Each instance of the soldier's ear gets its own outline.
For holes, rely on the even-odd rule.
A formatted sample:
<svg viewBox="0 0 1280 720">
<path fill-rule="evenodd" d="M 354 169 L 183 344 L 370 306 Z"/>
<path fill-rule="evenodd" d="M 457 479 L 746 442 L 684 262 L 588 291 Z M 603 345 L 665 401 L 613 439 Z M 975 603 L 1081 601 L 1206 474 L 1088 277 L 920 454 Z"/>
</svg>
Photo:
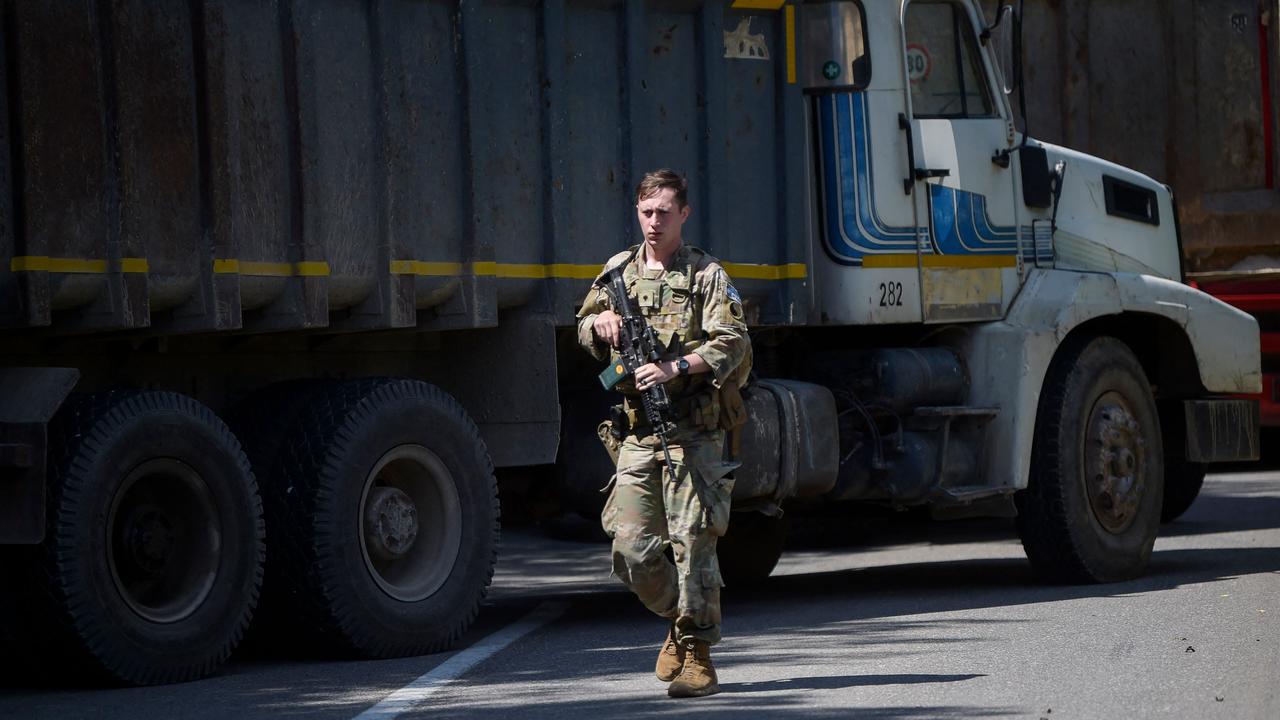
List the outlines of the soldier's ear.
<svg viewBox="0 0 1280 720">
<path fill-rule="evenodd" d="M 686 204 L 682 207 L 680 211 L 682 222 L 687 220 L 690 215 L 691 211 L 691 206 Z"/>
</svg>

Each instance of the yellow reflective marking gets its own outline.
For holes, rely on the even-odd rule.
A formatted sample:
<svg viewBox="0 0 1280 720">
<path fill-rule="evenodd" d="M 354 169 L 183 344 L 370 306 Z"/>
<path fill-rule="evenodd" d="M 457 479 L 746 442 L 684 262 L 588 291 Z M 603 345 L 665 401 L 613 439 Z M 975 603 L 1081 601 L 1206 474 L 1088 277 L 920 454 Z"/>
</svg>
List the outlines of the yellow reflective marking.
<svg viewBox="0 0 1280 720">
<path fill-rule="evenodd" d="M 784 4 L 786 0 L 734 0 L 731 7 L 735 9 L 779 10 Z"/>
<path fill-rule="evenodd" d="M 572 279 L 593 279 L 598 276 L 602 268 L 600 265 L 587 265 L 561 263 L 550 265 L 550 273 L 552 277 Z"/>
<path fill-rule="evenodd" d="M 48 271 L 49 258 L 46 256 L 16 256 L 11 259 L 10 266 L 12 272 L 23 272 Z"/>
<path fill-rule="evenodd" d="M 121 273 L 142 273 L 144 274 L 149 272 L 149 261 L 145 258 L 121 258 L 120 263 Z"/>
<path fill-rule="evenodd" d="M 594 264 L 579 264 L 563 263 L 541 264 L 502 263 L 483 261 L 471 264 L 471 274 L 478 276 L 489 276 L 506 279 L 566 279 L 587 280 L 594 279 L 600 272 L 601 266 Z M 721 264 L 734 278 L 773 280 L 803 279 L 807 277 L 807 266 L 801 263 L 770 265 L 726 262 Z M 396 274 L 408 274 L 422 276 L 458 276 L 466 274 L 467 265 L 461 263 L 397 260 L 391 262 L 391 273 Z"/>
<path fill-rule="evenodd" d="M 881 255 L 868 255 L 863 257 L 863 267 L 883 269 L 890 268 L 913 268 L 919 265 L 925 267 L 968 268 L 1009 268 L 1016 267 L 1017 259 L 1015 255 L 924 255 L 919 257 L 919 263 L 915 254 L 885 254 Z"/>
<path fill-rule="evenodd" d="M 391 262 L 391 273 L 421 276 L 458 276 L 463 274 L 464 264 L 455 262 L 431 262 L 412 260 L 397 260 Z"/>
<path fill-rule="evenodd" d="M 549 264 L 501 263 L 486 261 L 472 263 L 395 260 L 390 262 L 390 273 L 399 275 L 455 277 L 467 274 L 508 279 L 558 279 L 591 280 L 599 274 L 601 266 L 594 264 L 555 263 Z M 236 274 L 253 277 L 324 277 L 332 274 L 328 263 L 323 261 L 304 261 L 295 263 L 247 261 L 234 258 L 221 258 L 213 260 L 213 273 L 218 274 Z M 109 261 L 95 259 L 53 258 L 43 256 L 15 256 L 9 261 L 12 272 L 34 272 L 39 271 L 87 274 L 102 274 L 108 271 Z M 735 278 L 765 280 L 803 279 L 807 277 L 807 265 L 800 263 L 777 265 L 725 262 L 721 265 Z M 122 258 L 119 262 L 120 271 L 126 273 L 150 273 L 149 259 L 144 258 Z M 905 256 L 911 265 L 915 264 L 914 256 Z M 889 259 L 898 256 L 875 256 Z"/>
<path fill-rule="evenodd" d="M 244 276 L 259 277 L 323 277 L 330 275 L 330 269 L 328 263 L 323 261 L 305 261 L 294 263 L 261 262 L 229 259 L 225 260 L 215 260 L 214 273 L 237 273 Z"/>
<path fill-rule="evenodd" d="M 785 10 L 786 58 L 787 81 L 789 85 L 797 83 L 796 74 L 796 53 L 795 30 L 795 9 L 793 5 L 786 5 Z"/>
<path fill-rule="evenodd" d="M 722 266 L 733 279 L 783 280 L 802 279 L 807 278 L 807 266 L 801 263 L 794 263 L 782 265 L 772 265 L 726 262 L 721 262 Z"/>
<path fill-rule="evenodd" d="M 109 261 L 100 259 L 68 258 L 53 258 L 46 256 L 16 256 L 10 259 L 10 267 L 12 272 L 51 272 L 71 274 L 104 274 L 108 272 Z M 121 258 L 119 262 L 120 273 L 149 273 L 149 262 L 144 258 Z"/>
<path fill-rule="evenodd" d="M 548 277 L 549 267 L 544 265 L 536 264 L 518 264 L 500 263 L 496 265 L 496 276 L 500 278 L 531 279 L 542 279 Z"/>
</svg>

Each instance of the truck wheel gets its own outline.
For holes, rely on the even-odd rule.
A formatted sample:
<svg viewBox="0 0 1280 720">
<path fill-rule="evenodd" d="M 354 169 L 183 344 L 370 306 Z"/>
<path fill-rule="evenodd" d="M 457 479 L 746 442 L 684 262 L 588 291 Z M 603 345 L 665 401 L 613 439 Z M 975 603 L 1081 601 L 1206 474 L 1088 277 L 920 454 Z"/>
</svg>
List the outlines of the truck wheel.
<svg viewBox="0 0 1280 720">
<path fill-rule="evenodd" d="M 598 522 L 607 494 L 600 491 L 608 484 L 615 469 L 607 452 L 597 437 L 597 428 L 600 422 L 609 417 L 610 397 L 599 389 L 598 383 L 596 388 L 584 388 L 576 392 L 567 393 L 561 400 L 562 414 L 562 431 L 554 474 L 559 497 L 564 505 L 589 521 Z"/>
<path fill-rule="evenodd" d="M 790 525 L 790 516 L 775 517 L 752 511 L 732 513 L 727 533 L 717 543 L 718 562 L 725 582 L 728 586 L 754 584 L 767 579 L 780 559 Z"/>
<path fill-rule="evenodd" d="M 267 525 L 272 535 L 269 585 L 288 599 L 301 638 L 318 638 L 332 649 L 362 657 L 387 658 L 436 652 L 452 644 L 473 621 L 491 580 L 497 552 L 499 509 L 493 466 L 477 428 L 460 405 L 437 387 L 410 380 L 380 379 L 345 382 L 314 398 L 287 436 L 275 476 L 263 486 Z"/>
<path fill-rule="evenodd" d="M 47 539 L 33 554 L 47 599 L 36 613 L 50 622 L 35 632 L 59 645 L 57 653 L 99 675 L 127 684 L 155 684 L 190 680 L 210 674 L 228 657 L 244 633 L 257 601 L 264 557 L 262 509 L 254 477 L 235 437 L 211 410 L 191 398 L 168 392 L 115 392 L 71 398 L 51 423 Z"/>
<path fill-rule="evenodd" d="M 1016 496 L 1018 511 L 1017 526 L 1028 558 L 1039 573 L 1053 581 L 1073 583 L 1121 581 L 1141 575 L 1149 559 L 1158 527 L 1163 493 L 1163 454 L 1157 411 L 1145 373 L 1131 350 L 1116 338 L 1102 337 L 1078 340 L 1062 348 L 1051 363 L 1038 407 L 1029 486 Z"/>
<path fill-rule="evenodd" d="M 1207 473 L 1207 464 L 1190 462 L 1178 457 L 1165 456 L 1164 495 L 1160 521 L 1167 523 L 1175 520 L 1186 512 L 1198 497 Z"/>
</svg>

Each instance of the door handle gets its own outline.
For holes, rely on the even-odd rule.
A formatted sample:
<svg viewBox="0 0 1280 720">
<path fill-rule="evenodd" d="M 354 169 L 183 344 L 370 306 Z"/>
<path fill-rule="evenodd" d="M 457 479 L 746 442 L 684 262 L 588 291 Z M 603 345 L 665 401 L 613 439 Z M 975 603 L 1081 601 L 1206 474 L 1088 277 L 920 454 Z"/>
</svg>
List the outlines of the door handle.
<svg viewBox="0 0 1280 720">
<path fill-rule="evenodd" d="M 946 169 L 914 168 L 914 175 L 916 180 L 927 180 L 933 178 L 946 178 L 950 176 L 950 170 Z"/>
</svg>

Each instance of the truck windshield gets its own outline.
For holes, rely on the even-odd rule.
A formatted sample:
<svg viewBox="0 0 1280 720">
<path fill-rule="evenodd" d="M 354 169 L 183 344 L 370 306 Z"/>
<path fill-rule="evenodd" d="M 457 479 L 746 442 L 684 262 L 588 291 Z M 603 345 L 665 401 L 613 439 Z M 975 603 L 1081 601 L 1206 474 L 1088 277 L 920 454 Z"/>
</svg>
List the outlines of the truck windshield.
<svg viewBox="0 0 1280 720">
<path fill-rule="evenodd" d="M 804 87 L 811 90 L 860 89 L 866 86 L 870 79 L 870 60 L 867 50 L 864 30 L 865 24 L 861 3 L 850 0 L 814 3 L 801 5 L 802 68 Z"/>
<path fill-rule="evenodd" d="M 906 60 L 911 90 L 913 115 L 918 118 L 942 118 L 993 117 L 994 113 L 992 98 L 982 67 L 973 26 L 963 8 L 958 4 L 944 0 L 916 0 L 909 5 L 906 16 Z"/>
</svg>

